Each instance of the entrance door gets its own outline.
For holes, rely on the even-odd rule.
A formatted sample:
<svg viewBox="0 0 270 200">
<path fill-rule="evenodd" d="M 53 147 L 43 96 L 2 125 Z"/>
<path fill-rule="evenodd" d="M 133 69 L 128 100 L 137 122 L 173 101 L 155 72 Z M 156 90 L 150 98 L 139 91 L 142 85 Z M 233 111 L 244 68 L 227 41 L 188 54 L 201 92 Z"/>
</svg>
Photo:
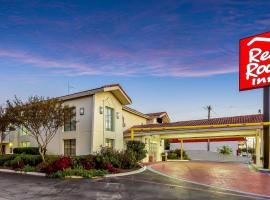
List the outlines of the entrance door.
<svg viewBox="0 0 270 200">
<path fill-rule="evenodd" d="M 149 146 L 149 162 L 156 162 L 157 158 L 157 144 L 155 143 L 150 143 Z"/>
<path fill-rule="evenodd" d="M 4 153 L 2 154 L 6 154 L 6 145 L 2 145 L 1 148 L 1 154 Z"/>
</svg>

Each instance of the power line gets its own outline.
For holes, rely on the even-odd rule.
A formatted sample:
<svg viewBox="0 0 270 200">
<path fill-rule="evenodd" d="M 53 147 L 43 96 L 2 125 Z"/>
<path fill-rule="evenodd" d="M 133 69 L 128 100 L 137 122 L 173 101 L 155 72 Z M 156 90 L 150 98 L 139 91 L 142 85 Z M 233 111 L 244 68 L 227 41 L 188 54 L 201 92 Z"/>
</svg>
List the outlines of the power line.
<svg viewBox="0 0 270 200">
<path fill-rule="evenodd" d="M 70 89 L 75 88 L 71 85 L 70 84 L 68 80 L 68 86 L 67 84 L 68 92 L 68 96 L 70 93 Z"/>
</svg>

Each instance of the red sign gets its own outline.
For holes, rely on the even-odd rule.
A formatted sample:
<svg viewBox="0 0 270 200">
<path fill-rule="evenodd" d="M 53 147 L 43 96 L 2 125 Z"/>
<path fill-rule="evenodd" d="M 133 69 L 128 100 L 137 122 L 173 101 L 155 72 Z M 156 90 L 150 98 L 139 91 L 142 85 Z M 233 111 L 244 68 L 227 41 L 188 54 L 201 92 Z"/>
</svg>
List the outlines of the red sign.
<svg viewBox="0 0 270 200">
<path fill-rule="evenodd" d="M 240 50 L 239 73 L 239 90 L 245 90 L 258 88 L 265 87 L 270 85 L 270 32 L 266 32 L 268 33 L 264 33 L 246 38 L 240 39 Z"/>
</svg>

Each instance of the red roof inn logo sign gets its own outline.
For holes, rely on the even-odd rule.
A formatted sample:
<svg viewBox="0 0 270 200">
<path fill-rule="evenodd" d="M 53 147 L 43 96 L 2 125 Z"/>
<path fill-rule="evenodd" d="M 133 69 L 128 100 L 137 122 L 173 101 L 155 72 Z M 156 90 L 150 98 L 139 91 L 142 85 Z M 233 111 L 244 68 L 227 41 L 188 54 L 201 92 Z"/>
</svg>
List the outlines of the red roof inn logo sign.
<svg viewBox="0 0 270 200">
<path fill-rule="evenodd" d="M 270 32 L 269 32 L 246 38 L 240 40 L 240 51 L 239 72 L 240 76 L 239 77 L 239 90 L 245 90 L 252 89 L 264 87 L 270 85 Z"/>
</svg>

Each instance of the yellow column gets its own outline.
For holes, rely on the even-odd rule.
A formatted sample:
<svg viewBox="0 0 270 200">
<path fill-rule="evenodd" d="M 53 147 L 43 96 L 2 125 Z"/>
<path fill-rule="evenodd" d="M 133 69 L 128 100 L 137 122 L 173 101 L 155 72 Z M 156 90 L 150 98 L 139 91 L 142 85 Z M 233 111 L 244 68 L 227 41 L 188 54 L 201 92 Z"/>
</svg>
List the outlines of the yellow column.
<svg viewBox="0 0 270 200">
<path fill-rule="evenodd" d="M 181 140 L 180 146 L 180 150 L 181 160 L 183 160 L 183 140 Z"/>
<path fill-rule="evenodd" d="M 135 130 L 131 129 L 131 140 L 134 140 L 134 131 Z"/>
<path fill-rule="evenodd" d="M 256 135 L 256 145 L 255 149 L 256 159 L 256 164 L 258 167 L 261 163 L 260 162 L 260 156 L 261 158 L 260 151 L 260 131 L 258 128 Z"/>
</svg>

